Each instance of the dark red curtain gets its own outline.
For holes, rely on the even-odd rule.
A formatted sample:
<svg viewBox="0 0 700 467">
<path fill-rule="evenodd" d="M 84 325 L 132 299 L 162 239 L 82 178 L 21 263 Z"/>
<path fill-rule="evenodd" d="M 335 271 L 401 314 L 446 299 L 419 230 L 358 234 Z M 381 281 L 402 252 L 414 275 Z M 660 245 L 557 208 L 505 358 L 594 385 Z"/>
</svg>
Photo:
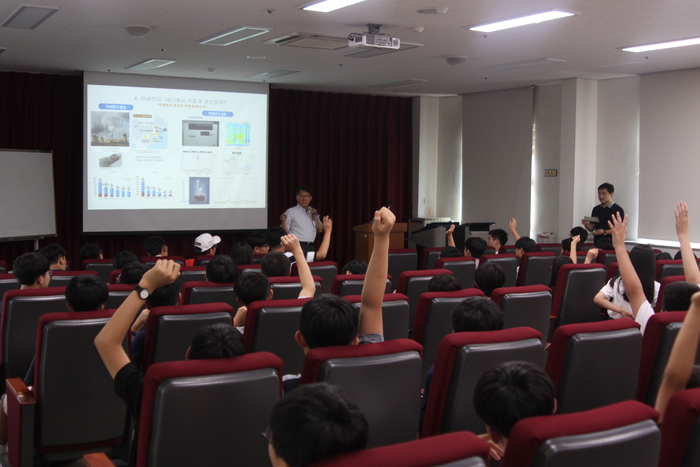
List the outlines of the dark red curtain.
<svg viewBox="0 0 700 467">
<path fill-rule="evenodd" d="M 375 209 L 390 200 L 399 220 L 406 221 L 411 213 L 411 99 L 401 98 L 280 90 L 270 90 L 269 181 L 269 225 L 278 225 L 280 213 L 294 204 L 294 189 L 300 184 L 310 184 L 314 191 L 313 206 L 334 218 L 334 230 L 329 259 L 342 263 L 354 257 L 354 240 L 351 227 L 368 221 Z M 138 256 L 145 254 L 143 243 L 152 234 L 82 235 L 82 176 L 83 102 L 82 77 L 74 76 L 2 72 L 0 76 L 0 149 L 53 150 L 56 199 L 57 237 L 41 240 L 39 246 L 57 242 L 67 250 L 69 261 L 77 267 L 79 246 L 89 242 L 99 243 L 107 258 L 123 250 L 134 251 Z M 172 253 L 190 257 L 194 254 L 192 247 L 197 233 L 162 234 Z M 0 257 L 11 265 L 16 257 L 33 249 L 33 241 L 0 242 Z M 220 252 L 227 253 L 236 242 L 245 240 L 249 232 L 213 232 L 223 237 Z"/>
<path fill-rule="evenodd" d="M 312 205 L 323 215 L 330 215 L 333 220 L 333 235 L 328 259 L 338 262 L 340 266 L 354 257 L 354 235 L 351 227 L 370 221 L 375 210 L 390 201 L 398 221 L 406 222 L 411 215 L 412 151 L 412 99 L 406 98 L 272 89 L 270 94 L 269 197 L 270 223 L 277 222 L 280 213 L 295 204 L 294 195 L 296 187 L 303 184 L 309 185 L 313 192 Z"/>
</svg>

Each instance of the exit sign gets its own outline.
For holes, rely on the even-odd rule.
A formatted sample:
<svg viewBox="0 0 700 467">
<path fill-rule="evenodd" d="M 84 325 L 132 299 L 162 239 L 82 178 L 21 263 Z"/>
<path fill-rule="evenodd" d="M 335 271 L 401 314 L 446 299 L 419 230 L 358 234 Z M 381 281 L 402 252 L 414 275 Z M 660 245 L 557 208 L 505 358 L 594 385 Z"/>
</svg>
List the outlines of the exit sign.
<svg viewBox="0 0 700 467">
<path fill-rule="evenodd" d="M 557 169 L 545 169 L 544 172 L 544 176 L 547 177 L 557 177 Z"/>
</svg>

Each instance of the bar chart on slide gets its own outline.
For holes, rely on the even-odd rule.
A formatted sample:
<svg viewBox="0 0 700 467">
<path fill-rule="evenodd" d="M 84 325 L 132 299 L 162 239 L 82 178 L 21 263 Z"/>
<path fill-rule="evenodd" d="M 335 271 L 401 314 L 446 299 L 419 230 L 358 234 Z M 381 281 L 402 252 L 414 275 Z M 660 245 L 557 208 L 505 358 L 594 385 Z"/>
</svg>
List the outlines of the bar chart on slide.
<svg viewBox="0 0 700 467">
<path fill-rule="evenodd" d="M 149 184 L 146 178 L 136 176 L 136 188 L 137 196 L 141 198 L 173 198 L 173 193 L 172 189 L 169 190 L 162 186 L 158 186 L 155 184 Z"/>
<path fill-rule="evenodd" d="M 118 199 L 119 198 L 123 199 L 132 197 L 132 192 L 128 179 L 121 179 L 116 181 L 104 179 L 101 177 L 93 177 L 93 196 L 97 198 L 101 198 L 105 199 L 110 198 Z"/>
</svg>

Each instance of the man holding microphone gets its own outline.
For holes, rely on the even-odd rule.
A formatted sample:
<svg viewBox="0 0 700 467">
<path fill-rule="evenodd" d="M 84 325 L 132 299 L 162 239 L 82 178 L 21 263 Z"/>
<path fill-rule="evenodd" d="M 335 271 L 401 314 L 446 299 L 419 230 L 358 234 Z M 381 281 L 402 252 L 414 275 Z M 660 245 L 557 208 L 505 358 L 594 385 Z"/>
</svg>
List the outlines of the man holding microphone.
<svg viewBox="0 0 700 467">
<path fill-rule="evenodd" d="M 312 199 L 311 190 L 308 186 L 302 185 L 296 189 L 296 199 L 298 204 L 284 212 L 280 217 L 282 226 L 288 234 L 294 234 L 299 240 L 306 256 L 310 252 L 314 251 L 315 247 L 314 243 L 317 232 L 323 231 L 323 226 L 317 210 L 309 205 Z"/>
</svg>

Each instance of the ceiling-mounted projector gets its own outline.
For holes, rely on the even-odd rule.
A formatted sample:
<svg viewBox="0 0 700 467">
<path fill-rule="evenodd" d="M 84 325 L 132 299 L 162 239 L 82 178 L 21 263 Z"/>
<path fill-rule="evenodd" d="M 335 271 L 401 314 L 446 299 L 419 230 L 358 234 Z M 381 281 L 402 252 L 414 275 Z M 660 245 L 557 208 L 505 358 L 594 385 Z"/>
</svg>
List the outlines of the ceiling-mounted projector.
<svg viewBox="0 0 700 467">
<path fill-rule="evenodd" d="M 389 35 L 379 33 L 380 25 L 372 24 L 368 24 L 368 31 L 365 33 L 351 33 L 348 37 L 348 47 L 370 47 L 396 49 L 400 49 L 400 39 L 394 38 Z"/>
</svg>

